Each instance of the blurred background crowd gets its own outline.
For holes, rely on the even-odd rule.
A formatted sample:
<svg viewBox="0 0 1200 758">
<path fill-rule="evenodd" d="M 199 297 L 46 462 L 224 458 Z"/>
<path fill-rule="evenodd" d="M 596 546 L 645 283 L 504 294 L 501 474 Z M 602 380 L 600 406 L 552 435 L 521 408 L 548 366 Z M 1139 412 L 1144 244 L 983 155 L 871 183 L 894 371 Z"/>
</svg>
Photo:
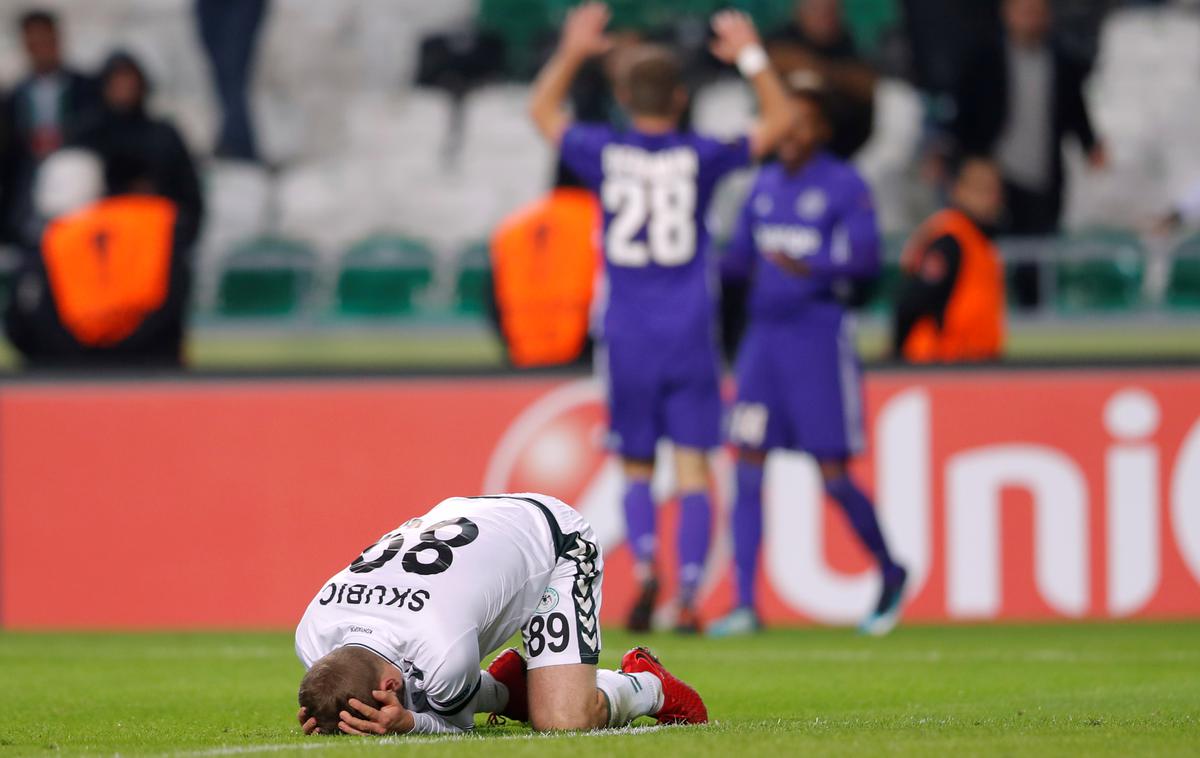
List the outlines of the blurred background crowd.
<svg viewBox="0 0 1200 758">
<path fill-rule="evenodd" d="M 573 178 L 540 141 L 526 117 L 529 80 L 551 50 L 569 0 L 49 0 L 26 7 L 10 2 L 0 12 L 0 279 L 9 306 L 9 336 L 27 356 L 11 304 L 37 298 L 19 286 L 30 256 L 42 250 L 62 193 L 39 185 L 39 169 L 54 152 L 79 147 L 96 157 L 97 196 L 158 196 L 170 202 L 169 230 L 158 244 L 174 255 L 167 299 L 181 310 L 167 329 L 166 363 L 178 363 L 183 335 L 257 334 L 260 340 L 209 354 L 213 365 L 253 365 L 281 344 L 326 345 L 313 331 L 353 329 L 361 349 L 346 360 L 392 364 L 381 352 L 415 352 L 415 361 L 448 364 L 501 360 L 491 347 L 480 351 L 464 334 L 485 334 L 491 300 L 488 241 L 503 219 Z M 1165 350 L 1200 355 L 1200 240 L 1188 228 L 1200 218 L 1200 8 L 1182 0 L 739 0 L 762 28 L 773 63 L 791 77 L 808 77 L 830 95 L 836 153 L 853 160 L 872 185 L 888 247 L 885 275 L 866 309 L 867 321 L 887 322 L 904 242 L 921 221 L 946 202 L 952 162 L 963 154 L 991 156 L 1003 173 L 1005 205 L 999 230 L 1015 326 L 1085 322 L 1100 357 L 1124 324 L 1175 335 Z M 707 53 L 709 15 L 727 2 L 712 0 L 616 0 L 612 4 L 622 45 L 651 38 L 680 49 L 694 95 L 688 119 L 697 130 L 731 137 L 746 128 L 753 102 L 743 81 Z M 604 60 L 580 78 L 572 97 L 577 115 L 590 120 L 621 120 Z M 748 176 L 731 181 L 711 219 L 719 244 L 745 191 Z M 425 347 L 396 346 L 378 330 L 416 334 Z M 306 363 L 313 355 L 284 348 L 278 360 Z M 124 208 L 145 226 L 147 207 Z M 108 239 L 89 242 L 103 254 Z"/>
</svg>

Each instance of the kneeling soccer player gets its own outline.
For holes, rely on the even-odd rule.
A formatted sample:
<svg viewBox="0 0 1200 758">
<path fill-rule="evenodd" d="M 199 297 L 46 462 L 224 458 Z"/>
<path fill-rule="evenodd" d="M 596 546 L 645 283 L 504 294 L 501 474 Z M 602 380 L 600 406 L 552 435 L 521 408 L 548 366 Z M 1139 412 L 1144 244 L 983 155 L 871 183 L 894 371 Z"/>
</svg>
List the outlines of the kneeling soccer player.
<svg viewBox="0 0 1200 758">
<path fill-rule="evenodd" d="M 645 648 L 633 648 L 622 660 L 622 671 L 597 670 L 603 558 L 591 527 L 574 509 L 547 495 L 525 494 L 474 498 L 450 498 L 385 535 L 319 589 L 296 630 L 296 650 L 307 670 L 299 689 L 299 719 L 306 733 L 337 734 L 445 733 L 472 730 L 475 713 L 489 712 L 528 722 L 535 730 L 585 730 L 623 726 L 641 716 L 653 716 L 661 723 L 704 723 L 708 715 L 699 694 L 669 673 Z M 481 657 L 498 648 L 520 629 L 528 660 L 511 648 L 500 655 L 485 672 L 480 670 Z"/>
</svg>

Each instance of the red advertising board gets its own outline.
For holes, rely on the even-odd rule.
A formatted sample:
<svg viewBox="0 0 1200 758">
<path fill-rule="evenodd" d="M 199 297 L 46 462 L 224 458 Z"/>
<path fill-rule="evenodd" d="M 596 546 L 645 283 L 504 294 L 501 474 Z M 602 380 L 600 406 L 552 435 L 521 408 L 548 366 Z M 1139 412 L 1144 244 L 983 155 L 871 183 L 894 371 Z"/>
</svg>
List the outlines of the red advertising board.
<svg viewBox="0 0 1200 758">
<path fill-rule="evenodd" d="M 14 385 L 0 389 L 0 625 L 6 628 L 95 628 L 288 627 L 324 581 L 379 535 L 450 495 L 542 490 L 571 502 L 591 520 L 606 550 L 605 621 L 619 621 L 632 595 L 629 557 L 622 543 L 619 470 L 602 449 L 604 416 L 600 386 L 592 380 L 459 379 L 461 380 L 251 381 Z M 877 495 L 884 528 L 915 579 L 909 617 L 926 621 L 1200 616 L 1200 369 L 1164 371 L 1045 371 L 871 374 L 868 381 L 870 451 L 855 468 Z M 765 547 L 761 570 L 765 614 L 770 621 L 841 623 L 856 620 L 869 607 L 877 579 L 837 513 L 823 500 L 816 472 L 802 456 L 785 453 L 768 463 Z M 705 612 L 716 615 L 730 603 L 728 459 L 718 453 L 714 489 L 720 510 L 705 588 Z M 670 567 L 675 510 L 667 477 L 658 482 L 664 566 Z"/>
</svg>

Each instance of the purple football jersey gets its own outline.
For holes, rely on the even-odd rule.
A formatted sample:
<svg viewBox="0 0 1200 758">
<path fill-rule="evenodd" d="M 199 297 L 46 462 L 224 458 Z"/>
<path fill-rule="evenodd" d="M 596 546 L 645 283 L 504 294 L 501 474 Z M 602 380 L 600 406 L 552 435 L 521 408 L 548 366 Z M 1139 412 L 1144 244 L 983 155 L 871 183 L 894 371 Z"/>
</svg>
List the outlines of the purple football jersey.
<svg viewBox="0 0 1200 758">
<path fill-rule="evenodd" d="M 844 280 L 874 276 L 880 268 L 880 237 L 870 190 L 854 168 L 827 154 L 819 154 L 793 175 L 779 163 L 762 169 L 746 201 L 722 265 L 724 275 L 741 278 L 754 274 L 749 308 L 752 319 L 795 319 L 810 311 L 817 304 L 837 305 L 836 288 Z M 800 277 L 784 270 L 764 255 L 777 254 L 806 263 L 812 274 Z"/>
<path fill-rule="evenodd" d="M 562 160 L 600 197 L 604 211 L 604 248 L 609 292 L 605 324 L 606 337 L 627 330 L 672 335 L 697 332 L 710 333 L 714 301 L 706 255 L 708 236 L 705 220 L 716 184 L 729 172 L 748 165 L 751 159 L 747 138 L 725 142 L 686 132 L 646 134 L 599 124 L 574 124 L 564 135 L 561 147 Z"/>
<path fill-rule="evenodd" d="M 749 326 L 737 358 L 737 398 L 730 424 L 730 436 L 735 445 L 753 449 L 789 448 L 806 451 L 822 459 L 838 460 L 860 452 L 863 442 L 861 367 L 855 351 L 852 319 L 836 295 L 839 282 L 874 275 L 880 267 L 880 240 L 870 190 L 852 167 L 821 153 L 793 175 L 779 164 L 763 168 L 748 197 L 721 268 L 728 277 L 752 277 Z M 789 273 L 766 256 L 779 255 L 805 262 L 811 272 L 805 276 Z"/>
</svg>

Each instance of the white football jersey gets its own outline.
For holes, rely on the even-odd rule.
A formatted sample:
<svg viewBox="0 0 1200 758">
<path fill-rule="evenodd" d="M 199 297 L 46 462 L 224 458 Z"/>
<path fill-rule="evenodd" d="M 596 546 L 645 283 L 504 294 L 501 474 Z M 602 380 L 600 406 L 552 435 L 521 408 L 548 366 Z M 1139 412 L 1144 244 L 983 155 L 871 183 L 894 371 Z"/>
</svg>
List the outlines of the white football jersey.
<svg viewBox="0 0 1200 758">
<path fill-rule="evenodd" d="M 461 728 L 471 728 L 473 715 L 467 708 L 479 687 L 482 658 L 502 645 L 537 613 L 545 610 L 544 594 L 562 557 L 564 540 L 591 535 L 590 527 L 567 505 L 543 494 L 450 499 L 386 534 L 323 585 L 307 609 L 296 631 L 296 651 L 306 668 L 338 647 L 355 644 L 371 649 L 405 672 L 407 705 L 415 711 L 431 711 Z"/>
</svg>

